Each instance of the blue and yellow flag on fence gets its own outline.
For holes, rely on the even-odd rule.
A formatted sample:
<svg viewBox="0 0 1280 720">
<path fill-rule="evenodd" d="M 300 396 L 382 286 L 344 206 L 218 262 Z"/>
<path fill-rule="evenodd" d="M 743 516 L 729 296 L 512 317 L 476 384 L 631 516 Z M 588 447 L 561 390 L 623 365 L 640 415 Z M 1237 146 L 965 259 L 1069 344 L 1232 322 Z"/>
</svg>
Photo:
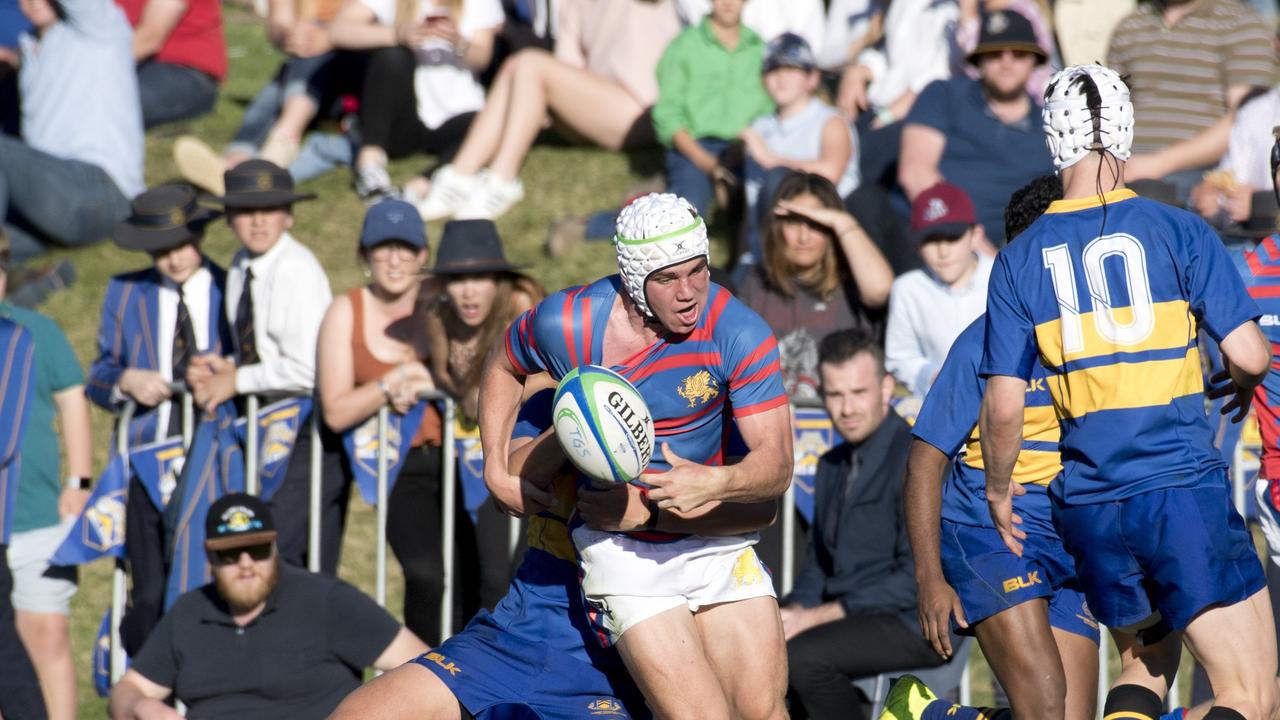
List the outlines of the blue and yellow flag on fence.
<svg viewBox="0 0 1280 720">
<path fill-rule="evenodd" d="M 244 491 L 245 485 L 244 459 L 237 432 L 234 411 L 228 402 L 217 408 L 214 418 L 205 420 L 198 426 L 176 487 L 165 512 L 166 541 L 165 545 L 168 570 L 165 598 L 166 612 L 181 594 L 208 583 L 211 577 L 204 545 L 205 535 L 205 516 L 212 503 L 227 493 Z"/>
<path fill-rule="evenodd" d="M 268 501 L 282 484 L 291 454 L 301 432 L 310 432 L 310 427 L 306 424 L 312 410 L 313 401 L 311 397 L 297 397 L 281 400 L 259 409 L 257 424 L 259 497 Z M 247 418 L 241 418 L 236 423 L 236 436 L 242 448 L 247 441 L 249 424 Z"/>
<path fill-rule="evenodd" d="M 124 558 L 125 515 L 126 509 L 127 487 L 129 480 L 127 457 L 115 455 L 99 478 L 84 508 L 64 540 L 49 561 L 51 565 L 78 565 L 109 556 L 119 558 Z"/>
<path fill-rule="evenodd" d="M 377 477 L 379 446 L 378 427 L 378 416 L 376 414 L 343 433 L 343 444 L 354 479 L 363 500 L 373 506 L 377 500 Z M 387 489 L 389 494 L 411 448 L 409 446 L 421 423 L 428 401 L 420 401 L 402 415 L 393 411 L 388 413 L 387 442 Z"/>
<path fill-rule="evenodd" d="M 823 408 L 798 407 L 794 410 L 793 431 L 793 451 L 794 455 L 793 484 L 796 509 L 807 522 L 812 523 L 814 506 L 814 482 L 819 458 L 837 444 L 843 442 L 836 432 L 829 416 Z"/>
</svg>

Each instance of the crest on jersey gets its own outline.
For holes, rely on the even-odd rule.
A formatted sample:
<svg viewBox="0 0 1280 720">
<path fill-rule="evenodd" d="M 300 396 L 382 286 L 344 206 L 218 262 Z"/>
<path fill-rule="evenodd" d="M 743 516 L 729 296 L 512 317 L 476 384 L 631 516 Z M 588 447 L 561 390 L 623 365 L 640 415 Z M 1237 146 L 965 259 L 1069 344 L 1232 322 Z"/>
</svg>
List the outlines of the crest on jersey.
<svg viewBox="0 0 1280 720">
<path fill-rule="evenodd" d="M 591 702 L 587 706 L 587 710 L 594 716 L 620 716 L 625 717 L 625 712 L 621 703 L 612 698 L 600 698 Z"/>
<path fill-rule="evenodd" d="M 688 401 L 688 407 L 692 408 L 699 404 L 705 404 L 719 395 L 718 384 L 708 371 L 704 369 L 684 379 L 677 389 L 678 395 Z"/>
<path fill-rule="evenodd" d="M 924 222 L 933 222 L 947 215 L 949 211 L 949 209 L 945 201 L 939 197 L 935 197 L 930 199 L 924 212 Z"/>
</svg>

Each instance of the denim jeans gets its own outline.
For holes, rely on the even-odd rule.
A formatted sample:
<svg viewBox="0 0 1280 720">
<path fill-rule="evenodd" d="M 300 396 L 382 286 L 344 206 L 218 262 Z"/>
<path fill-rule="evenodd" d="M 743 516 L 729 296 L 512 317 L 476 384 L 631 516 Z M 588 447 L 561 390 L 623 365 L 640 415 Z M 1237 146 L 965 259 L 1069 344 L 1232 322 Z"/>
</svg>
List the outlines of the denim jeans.
<svg viewBox="0 0 1280 720">
<path fill-rule="evenodd" d="M 255 96 L 246 109 L 239 130 L 227 149 L 254 153 L 260 148 L 277 119 L 286 100 L 298 94 L 306 94 L 318 106 L 322 103 L 327 81 L 329 65 L 338 54 L 332 51 L 318 56 L 306 58 L 291 57 L 283 63 L 277 73 Z"/>
<path fill-rule="evenodd" d="M 11 240 L 13 260 L 17 262 L 45 252 L 50 244 L 66 247 L 87 245 L 110 236 L 116 223 L 130 215 L 129 201 L 108 174 L 98 166 L 75 160 L 59 158 L 37 150 L 14 138 L 0 135 L 0 217 Z"/>
<path fill-rule="evenodd" d="M 673 147 L 669 147 L 666 151 L 667 191 L 682 197 L 694 205 L 700 215 L 706 218 L 714 193 L 714 189 L 711 178 L 704 172 L 695 166 L 691 160 Z M 716 138 L 700 138 L 696 141 L 705 150 L 715 156 L 720 156 L 730 147 L 730 141 Z"/>
<path fill-rule="evenodd" d="M 197 117 L 212 111 L 217 99 L 218 89 L 217 81 L 210 75 L 189 67 L 154 61 L 148 61 L 138 67 L 138 82 L 144 125 L 148 129 L 163 124 Z"/>
</svg>

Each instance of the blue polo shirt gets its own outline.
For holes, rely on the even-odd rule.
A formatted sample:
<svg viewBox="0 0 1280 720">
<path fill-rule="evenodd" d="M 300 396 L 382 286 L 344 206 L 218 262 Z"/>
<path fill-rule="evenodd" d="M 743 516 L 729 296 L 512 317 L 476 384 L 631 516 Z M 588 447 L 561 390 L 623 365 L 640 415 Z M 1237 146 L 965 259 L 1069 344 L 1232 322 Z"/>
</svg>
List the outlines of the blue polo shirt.
<svg viewBox="0 0 1280 720">
<path fill-rule="evenodd" d="M 963 188 L 973 201 L 979 222 L 984 226 L 987 236 L 998 246 L 1005 243 L 1003 213 L 1011 194 L 1034 178 L 1053 171 L 1052 161 L 1045 144 L 1038 105 L 1032 100 L 1030 112 L 1021 120 L 1006 125 L 992 113 L 982 92 L 981 83 L 966 76 L 932 82 L 919 94 L 905 122 L 935 128 L 945 136 L 946 144 L 939 165 L 939 171 L 946 180 Z"/>
</svg>

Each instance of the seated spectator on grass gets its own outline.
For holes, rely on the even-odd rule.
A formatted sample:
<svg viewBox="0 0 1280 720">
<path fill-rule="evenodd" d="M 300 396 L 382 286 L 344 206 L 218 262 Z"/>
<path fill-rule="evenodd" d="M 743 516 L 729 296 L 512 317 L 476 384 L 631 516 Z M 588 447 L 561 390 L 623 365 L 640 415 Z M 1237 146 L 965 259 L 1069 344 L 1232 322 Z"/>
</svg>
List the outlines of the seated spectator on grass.
<svg viewBox="0 0 1280 720">
<path fill-rule="evenodd" d="M 149 638 L 111 694 L 109 712 L 113 720 L 183 717 L 165 702 L 171 696 L 187 705 L 186 717 L 325 718 L 347 694 L 359 687 L 366 667 L 388 671 L 426 651 L 427 647 L 374 601 L 341 580 L 282 564 L 271 512 L 261 500 L 242 493 L 227 494 L 212 504 L 205 519 L 206 547 L 214 581 L 180 596 Z"/>
<path fill-rule="evenodd" d="M 737 137 L 752 121 L 772 111 L 774 106 L 763 86 L 761 72 L 765 46 L 759 35 L 741 23 L 742 0 L 724 0 L 714 3 L 711 13 L 695 26 L 686 28 L 667 48 L 657 69 L 659 96 L 652 113 L 658 138 L 666 147 L 667 192 L 686 198 L 704 218 L 717 191 L 738 187 L 741 161 L 734 158 Z"/>
<path fill-rule="evenodd" d="M 289 232 L 294 223 L 293 207 L 296 202 L 312 199 L 314 195 L 295 192 L 289 173 L 267 161 L 255 158 L 225 172 L 226 196 L 214 199 L 225 207 L 230 228 L 240 244 L 228 271 L 225 299 L 226 316 L 231 320 L 234 348 L 230 357 L 210 352 L 193 358 L 187 377 L 196 403 L 207 411 L 239 396 L 313 394 L 315 385 L 316 344 L 322 319 L 332 297 L 326 273 L 312 252 Z M 290 454 L 283 479 L 270 500 L 280 532 L 280 548 L 283 561 L 305 568 L 308 556 L 308 518 L 312 433 L 303 427 Z M 333 575 L 337 570 L 351 477 L 343 456 L 340 436 L 321 427 L 321 571 Z"/>
<path fill-rule="evenodd" d="M 344 432 L 372 418 L 385 403 L 396 412 L 405 413 L 417 404 L 419 393 L 436 387 L 425 364 L 431 353 L 425 329 L 413 318 L 421 284 L 420 276 L 428 257 L 425 227 L 412 204 L 389 197 L 367 209 L 357 253 L 370 281 L 333 300 L 320 327 L 317 381 L 325 422 L 336 432 Z M 433 646 L 440 642 L 440 611 L 443 568 L 440 543 L 441 418 L 434 406 L 429 406 L 418 427 L 404 429 L 413 438 L 401 447 L 406 457 L 389 497 L 387 537 L 405 574 L 404 615 L 407 628 Z M 470 519 L 458 504 L 459 537 L 470 531 Z M 478 608 L 474 602 L 463 610 L 467 618 Z M 464 577 L 474 561 L 459 563 Z"/>
<path fill-rule="evenodd" d="M 890 266 L 856 221 L 844 210 L 833 183 L 819 175 L 797 172 L 786 177 L 779 186 L 762 229 L 764 261 L 744 277 L 736 295 L 762 316 L 777 337 L 785 390 L 793 403 L 814 406 L 821 402 L 818 386 L 818 340 L 837 329 L 858 328 L 878 337 L 893 275 Z"/>
<path fill-rule="evenodd" d="M 125 12 L 133 28 L 132 55 L 136 64 L 143 122 L 147 128 L 178 121 L 192 119 L 211 112 L 216 102 L 219 84 L 225 80 L 228 64 L 226 43 L 224 36 L 220 0 L 114 0 Z"/>
<path fill-rule="evenodd" d="M 1033 69 L 1047 60 L 1046 52 L 1038 45 L 1029 20 L 1011 10 L 992 14 L 984 20 L 980 42 L 967 57 L 979 69 L 979 80 L 958 77 L 932 84 L 919 96 L 902 132 L 898 179 L 910 200 L 943 180 L 961 187 L 971 199 L 987 239 L 999 246 L 1004 242 L 1003 212 L 1010 194 L 1034 178 L 1052 170 L 1051 159 L 1044 143 L 1039 107 L 1025 89 Z"/>
<path fill-rule="evenodd" d="M 193 184 L 217 195 L 223 194 L 222 175 L 225 170 L 253 157 L 260 157 L 288 169 L 299 157 L 305 132 L 316 118 L 330 113 L 342 95 L 358 92 L 363 78 L 364 62 L 360 55 L 334 50 L 327 28 L 339 6 L 338 0 L 323 0 L 314 3 L 295 0 L 273 0 L 268 4 L 267 35 L 272 44 L 287 55 L 277 72 L 258 92 L 245 110 L 239 129 L 220 156 L 199 138 L 189 135 L 178 138 L 174 145 L 174 160 L 182 176 Z"/>
<path fill-rule="evenodd" d="M 879 41 L 862 51 L 841 75 L 836 105 L 852 119 L 864 112 L 872 112 L 874 120 L 868 125 L 874 129 L 889 126 L 906 117 L 918 93 L 931 82 L 949 77 L 955 51 L 953 36 L 959 9 L 953 0 L 895 0 L 889 4 L 882 21 L 883 34 Z"/>
<path fill-rule="evenodd" d="M 771 42 L 788 33 L 800 36 L 813 48 L 820 47 L 824 38 L 825 28 L 824 3 L 820 0 L 746 0 L 742 12 L 742 24 L 754 32 L 767 43 Z M 711 13 L 714 0 L 676 0 L 676 7 L 683 26 L 695 26 Z"/>
<path fill-rule="evenodd" d="M 884 15 L 887 4 L 882 0 L 831 0 L 827 12 L 824 35 L 821 45 L 814 48 L 818 55 L 820 68 L 838 76 L 847 66 L 855 64 L 862 52 L 880 41 L 883 37 L 883 27 Z"/>
<path fill-rule="evenodd" d="M 430 365 L 439 387 L 456 399 L 464 426 L 474 427 L 478 417 L 478 394 L 485 355 L 516 318 L 542 300 L 546 293 L 537 282 L 520 272 L 507 261 L 495 223 L 487 220 L 457 220 L 446 223 L 431 274 L 434 294 L 424 305 L 425 327 L 433 350 Z M 491 611 L 506 592 L 511 579 L 512 559 L 509 517 L 497 509 L 491 496 L 476 510 L 475 537 L 479 576 L 479 603 Z M 543 373 L 525 382 L 524 399 L 555 383 Z"/>
<path fill-rule="evenodd" d="M 843 442 L 820 458 L 814 480 L 814 516 L 809 552 L 791 593 L 779 608 L 787 644 L 790 687 L 812 720 L 866 718 L 861 691 L 851 684 L 851 679 L 944 663 L 922 636 L 916 611 L 917 591 L 902 502 L 910 427 L 889 405 L 895 387 L 893 378 L 886 373 L 881 349 L 873 336 L 857 330 L 842 330 L 823 338 L 818 351 L 823 401 Z"/>
<path fill-rule="evenodd" d="M 655 135 L 648 113 L 659 95 L 654 73 L 661 53 L 680 28 L 671 0 L 611 0 L 607 2 L 561 0 L 554 55 L 531 47 L 507 59 L 492 84 L 483 109 L 475 120 L 453 162 L 439 169 L 432 177 L 430 189 L 418 206 L 424 219 L 493 219 L 521 200 L 524 193 L 518 174 L 533 143 L 549 116 L 570 133 L 609 150 L 630 149 L 651 144 Z"/>
<path fill-rule="evenodd" d="M 763 80 L 766 90 L 776 109 L 774 113 L 759 117 L 739 136 L 745 145 L 746 213 L 746 257 L 739 257 L 738 262 L 755 262 L 760 258 L 759 229 L 761 215 L 781 180 L 793 171 L 816 173 L 834 183 L 840 196 L 845 198 L 857 187 L 859 180 L 856 136 L 849 122 L 836 110 L 816 97 L 820 77 L 815 56 L 803 38 L 788 32 L 769 44 L 763 66 Z"/>
<path fill-rule="evenodd" d="M 73 247 L 90 244 L 109 236 L 117 223 L 129 214 L 129 200 L 146 188 L 143 179 L 143 128 L 136 100 L 138 89 L 129 52 L 130 30 L 122 12 L 106 0 L 22 0 L 21 9 L 36 30 L 23 38 L 20 75 L 23 139 L 0 135 L 0 217 L 12 244 L 12 257 L 17 263 L 44 252 L 51 246 Z"/>
<path fill-rule="evenodd" d="M 927 393 L 955 338 L 976 318 L 985 311 L 988 281 L 993 263 L 982 225 L 978 224 L 973 205 L 962 188 L 946 183 L 940 183 L 919 194 L 912 205 L 910 241 L 918 245 L 925 267 L 909 271 L 894 280 L 890 297 L 885 346 L 886 367 L 913 394 L 923 397 Z"/>
<path fill-rule="evenodd" d="M 478 112 L 485 106 L 485 94 L 477 75 L 490 65 L 495 37 L 504 22 L 500 0 L 462 0 L 458 2 L 375 0 L 360 0 L 343 5 L 332 25 L 330 33 L 336 46 L 350 50 L 372 50 L 361 95 L 360 124 L 362 143 L 355 160 L 355 189 L 366 204 L 396 193 L 386 168 L 388 158 L 426 152 L 448 162 L 455 155 Z"/>
<path fill-rule="evenodd" d="M 1173 185 L 1178 202 L 1184 202 L 1205 172 L 1218 164 L 1227 148 L 1233 113 L 1252 87 L 1272 87 L 1278 79 L 1272 29 L 1252 10 L 1238 0 L 1159 0 L 1142 4 L 1118 25 L 1111 40 L 1107 64 L 1127 80 L 1134 108 L 1133 154 L 1125 164 L 1125 181 L 1160 180 Z"/>
<path fill-rule="evenodd" d="M 135 401 L 137 410 L 126 432 L 130 448 L 182 434 L 182 407 L 175 402 L 169 383 L 184 381 L 191 359 L 202 352 L 229 353 L 232 339 L 222 304 L 226 273 L 199 250 L 207 223 L 218 215 L 197 205 L 195 191 L 186 185 L 163 185 L 143 193 L 133 200 L 131 216 L 117 227 L 112 237 L 120 248 L 148 253 L 152 267 L 112 277 L 106 289 L 97 338 L 98 354 L 91 367 L 86 393 L 91 401 L 109 412 L 120 412 L 127 401 Z M 136 652 L 162 614 L 166 572 L 163 519 L 140 482 L 129 482 L 124 544 L 131 573 L 130 603 L 120 628 L 126 652 Z"/>
<path fill-rule="evenodd" d="M 982 19 L 1006 11 L 1019 14 L 1028 20 L 1035 34 L 1035 43 L 1047 55 L 1047 61 L 1036 66 L 1027 82 L 1027 91 L 1038 105 L 1043 105 L 1044 91 L 1057 63 L 1057 50 L 1048 5 L 1041 0 L 959 0 L 960 16 L 956 28 L 956 42 L 959 52 L 953 59 L 952 77 L 965 75 L 978 80 L 980 76 L 977 67 L 966 59 L 981 40 Z"/>
<path fill-rule="evenodd" d="M 1230 232 L 1255 215 L 1255 204 L 1264 211 L 1274 209 L 1270 164 L 1273 128 L 1280 125 L 1280 87 L 1274 87 L 1244 101 L 1235 114 L 1229 134 L 1227 149 L 1215 171 L 1205 174 L 1204 179 L 1191 190 L 1191 203 L 1200 215 L 1213 224 Z"/>
</svg>

